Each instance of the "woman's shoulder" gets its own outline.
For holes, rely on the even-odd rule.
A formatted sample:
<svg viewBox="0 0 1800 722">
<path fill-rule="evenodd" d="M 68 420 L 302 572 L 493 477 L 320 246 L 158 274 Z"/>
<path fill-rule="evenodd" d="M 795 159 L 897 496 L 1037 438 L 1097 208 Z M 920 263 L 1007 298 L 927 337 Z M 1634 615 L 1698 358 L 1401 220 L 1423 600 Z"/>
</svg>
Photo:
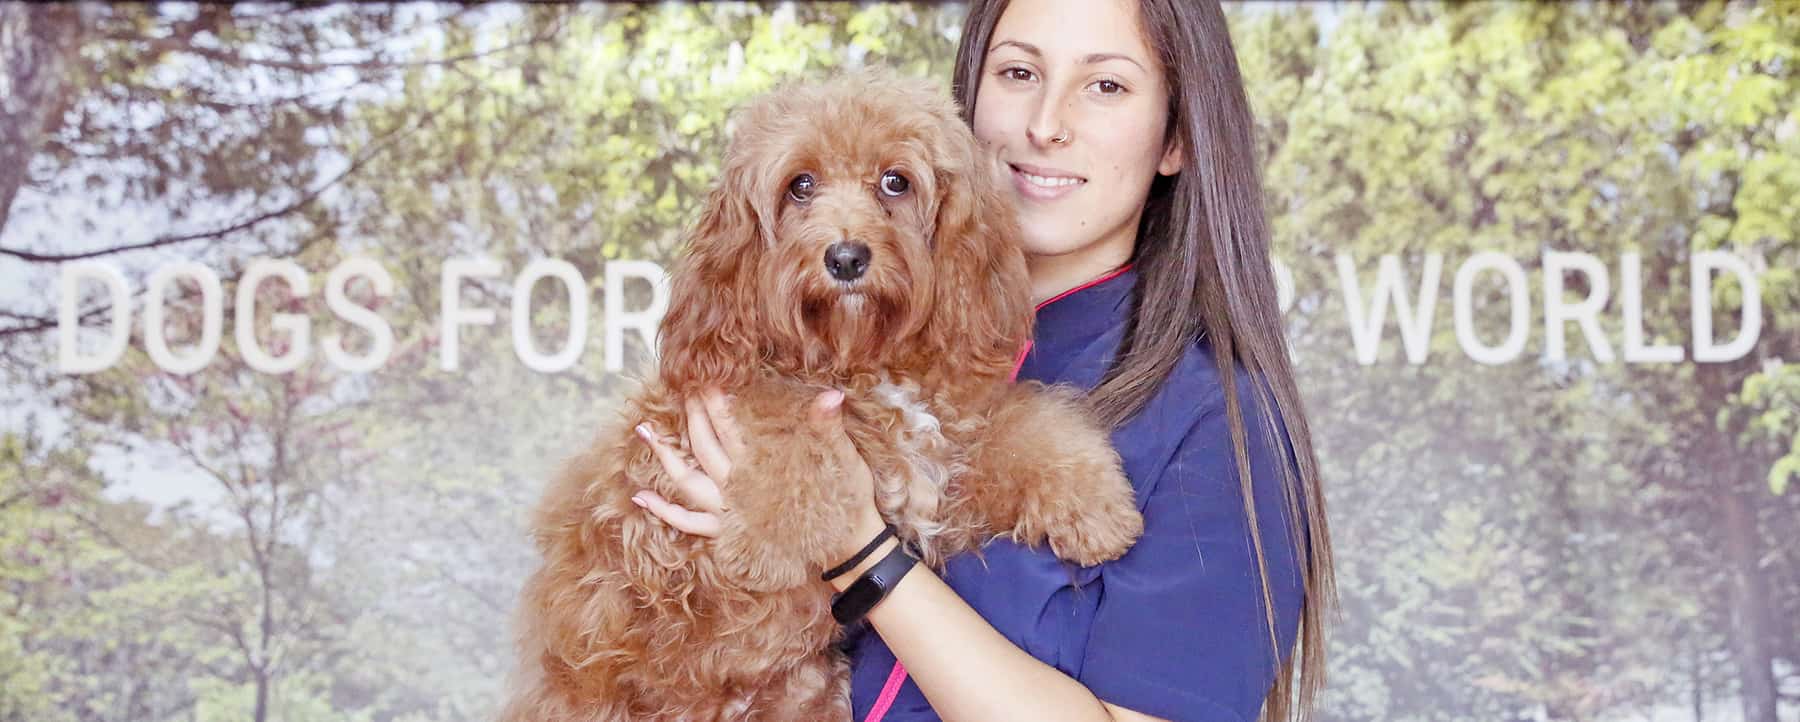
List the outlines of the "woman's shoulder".
<svg viewBox="0 0 1800 722">
<path fill-rule="evenodd" d="M 1182 356 L 1163 385 L 1142 410 L 1115 433 L 1113 441 L 1130 466 L 1132 455 L 1143 455 L 1136 470 L 1128 469 L 1140 494 L 1141 507 L 1149 504 L 1158 488 L 1172 484 L 1183 487 L 1177 495 L 1186 498 L 1202 490 L 1235 496 L 1239 485 L 1233 435 L 1222 371 L 1209 344 L 1201 342 L 1192 345 Z M 1281 497 L 1281 482 L 1290 477 L 1277 469 L 1284 464 L 1297 472 L 1298 465 L 1279 406 L 1273 401 L 1272 386 L 1238 362 L 1230 366 L 1256 496 Z"/>
<path fill-rule="evenodd" d="M 1284 445 L 1259 432 L 1272 407 L 1255 392 L 1253 375 L 1240 364 L 1229 366 L 1242 414 L 1251 483 L 1244 484 L 1234 447 L 1221 370 L 1208 345 L 1197 344 L 1182 356 L 1149 405 L 1115 437 L 1127 464 L 1142 464 L 1134 478 L 1145 523 L 1143 535 L 1123 557 L 1079 572 L 1080 582 L 1103 584 L 1078 678 L 1100 697 L 1133 709 L 1172 718 L 1252 719 L 1277 670 L 1267 625 L 1270 602 L 1281 649 L 1290 648 L 1302 603 L 1302 568 L 1291 521 L 1305 518 L 1290 513 L 1283 490 Z M 1125 447 L 1136 447 L 1136 458 L 1126 455 Z"/>
<path fill-rule="evenodd" d="M 1164 429 L 1179 427 L 1188 435 L 1205 429 L 1209 422 L 1225 423 L 1227 416 L 1227 397 L 1223 373 L 1210 343 L 1202 340 L 1189 346 L 1139 416 Z M 1241 362 L 1233 361 L 1230 367 L 1233 389 L 1247 428 L 1253 428 L 1271 414 L 1279 424 L 1281 415 L 1271 396 L 1267 398 L 1257 390 L 1273 392 L 1266 379 L 1260 379 Z"/>
</svg>

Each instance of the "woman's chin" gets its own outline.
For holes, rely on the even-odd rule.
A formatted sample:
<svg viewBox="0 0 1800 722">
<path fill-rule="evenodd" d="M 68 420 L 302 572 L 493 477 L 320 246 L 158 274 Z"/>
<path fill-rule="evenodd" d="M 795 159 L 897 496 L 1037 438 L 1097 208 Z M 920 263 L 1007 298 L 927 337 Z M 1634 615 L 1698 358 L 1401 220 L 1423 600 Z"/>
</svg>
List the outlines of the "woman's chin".
<svg viewBox="0 0 1800 722">
<path fill-rule="evenodd" d="M 1078 251 L 1091 244 L 1093 240 L 1070 236 L 1065 228 L 1041 229 L 1028 224 L 1023 229 L 1022 246 L 1028 257 L 1052 257 L 1063 256 Z"/>
</svg>

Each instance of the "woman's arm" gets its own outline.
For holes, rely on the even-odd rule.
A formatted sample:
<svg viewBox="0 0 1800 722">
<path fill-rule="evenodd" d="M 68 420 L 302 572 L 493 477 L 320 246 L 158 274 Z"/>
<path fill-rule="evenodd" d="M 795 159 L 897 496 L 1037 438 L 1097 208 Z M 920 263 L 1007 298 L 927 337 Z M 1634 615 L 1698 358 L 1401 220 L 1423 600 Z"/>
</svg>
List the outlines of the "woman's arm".
<svg viewBox="0 0 1800 722">
<path fill-rule="evenodd" d="M 1101 701 L 1081 683 L 1023 651 L 991 626 L 926 566 L 917 565 L 867 617 L 942 719 L 953 722 L 963 720 L 1121 721 L 1138 722 L 1157 719 Z M 891 539 L 855 570 L 831 581 L 840 592 L 898 542 Z"/>
<path fill-rule="evenodd" d="M 917 565 L 869 615 L 867 619 L 904 664 L 936 713 L 945 720 L 1030 720 L 1048 722 L 1138 722 L 1156 719 L 1101 701 L 1081 683 L 1026 653 L 997 631 L 928 568 Z M 728 480 L 732 457 L 740 457 L 744 451 L 722 395 L 711 393 L 687 404 L 690 447 L 702 469 L 693 469 L 651 429 L 640 431 L 695 509 L 684 508 L 647 491 L 639 495 L 639 503 L 669 524 L 688 533 L 716 535 L 723 499 L 714 477 Z M 872 475 L 842 427 L 838 409 L 842 394 L 825 393 L 808 422 L 827 425 L 854 484 L 867 488 L 868 507 L 850 538 L 846 558 L 881 530 L 883 522 L 874 508 Z M 831 581 L 841 592 L 899 542 L 890 539 L 855 569 Z"/>
</svg>

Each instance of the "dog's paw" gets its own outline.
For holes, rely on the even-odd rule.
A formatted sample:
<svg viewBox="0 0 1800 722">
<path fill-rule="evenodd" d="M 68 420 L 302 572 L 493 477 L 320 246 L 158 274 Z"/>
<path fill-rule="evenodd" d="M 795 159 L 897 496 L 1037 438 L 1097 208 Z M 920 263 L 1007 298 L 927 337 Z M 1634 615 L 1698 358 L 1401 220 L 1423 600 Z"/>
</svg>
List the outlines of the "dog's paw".
<svg viewBox="0 0 1800 722">
<path fill-rule="evenodd" d="M 745 514 L 727 514 L 722 519 L 721 532 L 711 546 L 713 559 L 726 579 L 738 587 L 757 593 L 775 593 L 805 585 L 812 580 L 804 550 L 793 535 L 775 535 L 746 525 Z"/>
<path fill-rule="evenodd" d="M 1028 511 L 1021 524 L 1021 528 L 1037 527 L 1057 557 L 1084 566 L 1090 566 L 1118 558 L 1127 552 L 1143 532 L 1143 518 L 1137 509 L 1135 495 L 1125 475 L 1115 466 L 1087 477 L 1094 482 L 1072 498 L 1046 501 Z"/>
</svg>

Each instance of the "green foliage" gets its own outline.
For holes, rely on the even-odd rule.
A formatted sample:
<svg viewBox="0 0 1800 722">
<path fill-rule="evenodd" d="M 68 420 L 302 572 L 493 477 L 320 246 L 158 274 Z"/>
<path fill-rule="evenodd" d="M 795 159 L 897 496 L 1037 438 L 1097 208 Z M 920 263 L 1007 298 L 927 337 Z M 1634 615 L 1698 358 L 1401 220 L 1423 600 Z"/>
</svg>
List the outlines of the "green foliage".
<svg viewBox="0 0 1800 722">
<path fill-rule="evenodd" d="M 1314 43 L 1316 13 L 1241 13 L 1234 27 L 1269 156 L 1265 182 L 1280 256 L 1291 266 L 1300 298 L 1288 320 L 1327 476 L 1347 614 L 1335 643 L 1327 710 L 1348 719 L 1578 719 L 1740 701 L 1745 719 L 1774 720 L 1778 669 L 1793 670 L 1792 613 L 1800 604 L 1800 564 L 1792 550 L 1800 508 L 1786 495 L 1795 430 L 1788 359 L 1800 349 L 1794 271 L 1800 264 L 1795 108 L 1800 106 L 1800 22 L 1791 5 L 1665 5 L 1469 3 L 1345 8 L 1324 43 Z M 1442 253 L 1450 267 L 1478 251 L 1499 250 L 1528 269 L 1534 310 L 1543 297 L 1540 258 L 1545 249 L 1589 251 L 1611 265 L 1627 250 L 1644 254 L 1646 337 L 1653 343 L 1689 345 L 1688 258 L 1707 248 L 1730 250 L 1760 272 L 1764 326 L 1754 354 L 1734 364 L 1595 365 L 1582 350 L 1566 365 L 1531 361 L 1544 335 L 1539 322 L 1520 362 L 1489 367 L 1465 360 L 1444 313 L 1438 313 L 1426 365 L 1410 366 L 1389 345 L 1374 367 L 1354 364 L 1332 257 L 1347 252 L 1366 270 L 1380 254 L 1399 253 L 1415 287 L 1425 253 Z M 1504 286 L 1476 284 L 1476 328 L 1492 344 L 1507 328 Z M 1715 284 L 1715 328 L 1735 329 L 1742 288 Z M 1616 271 L 1602 329 L 1615 346 L 1622 336 Z"/>
</svg>

